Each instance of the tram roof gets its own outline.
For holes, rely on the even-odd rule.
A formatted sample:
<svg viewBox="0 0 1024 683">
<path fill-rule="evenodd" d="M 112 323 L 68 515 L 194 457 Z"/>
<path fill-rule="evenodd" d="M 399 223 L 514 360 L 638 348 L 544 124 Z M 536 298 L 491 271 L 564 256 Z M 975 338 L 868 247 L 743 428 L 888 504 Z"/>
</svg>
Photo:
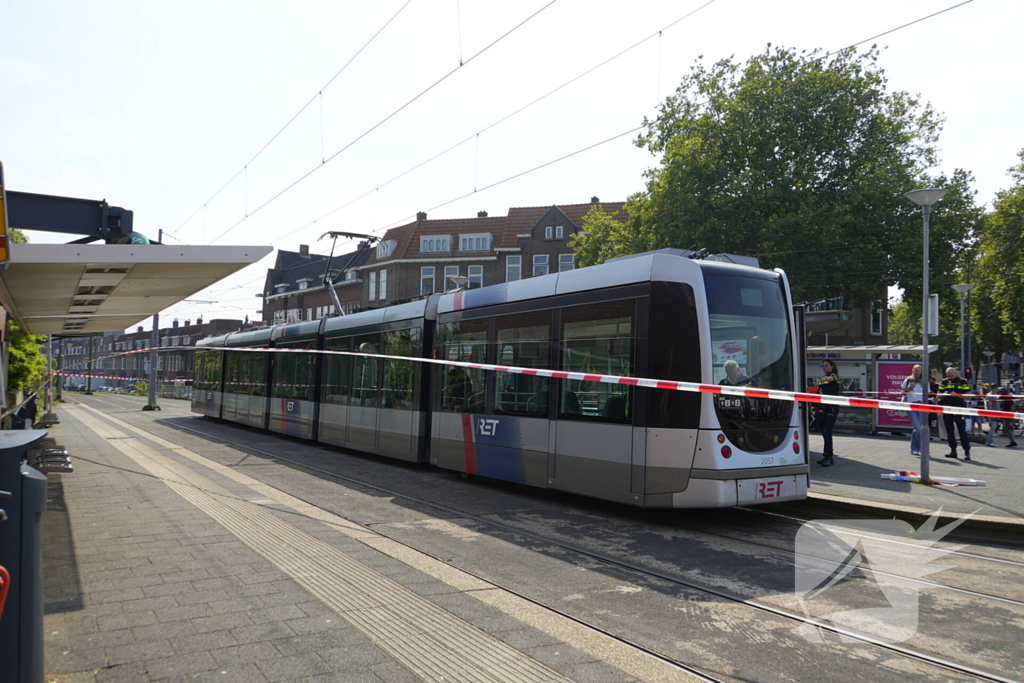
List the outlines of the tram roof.
<svg viewBox="0 0 1024 683">
<path fill-rule="evenodd" d="M 133 326 L 264 257 L 272 250 L 270 246 L 197 246 L 74 244 L 10 244 L 10 265 L 0 273 L 0 301 L 24 330 L 36 334 L 87 334 L 122 330 Z"/>
<path fill-rule="evenodd" d="M 509 302 L 527 300 L 651 281 L 685 281 L 687 275 L 699 270 L 720 274 L 741 274 L 766 278 L 778 278 L 776 273 L 747 265 L 718 261 L 696 260 L 672 253 L 649 252 L 615 260 L 599 265 L 468 290 L 443 295 L 439 301 L 438 314 Z"/>
</svg>

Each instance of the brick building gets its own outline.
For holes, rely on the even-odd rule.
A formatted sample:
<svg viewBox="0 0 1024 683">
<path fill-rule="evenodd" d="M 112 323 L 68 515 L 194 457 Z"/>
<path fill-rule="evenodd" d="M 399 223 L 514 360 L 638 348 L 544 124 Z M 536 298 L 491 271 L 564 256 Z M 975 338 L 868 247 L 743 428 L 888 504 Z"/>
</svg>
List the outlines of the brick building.
<svg viewBox="0 0 1024 683">
<path fill-rule="evenodd" d="M 388 230 L 362 269 L 362 301 L 365 308 L 373 308 L 420 297 L 433 292 L 446 291 L 460 285 L 470 288 L 481 287 L 575 268 L 575 262 L 569 239 L 581 230 L 583 218 L 599 202 L 595 196 L 590 203 L 539 207 L 513 207 L 506 216 L 492 217 L 481 211 L 476 218 L 429 220 L 426 213 L 419 213 L 415 222 Z M 622 201 L 601 205 L 606 212 L 624 219 Z"/>
<path fill-rule="evenodd" d="M 335 306 L 328 289 L 322 282 L 328 265 L 328 256 L 311 255 L 307 245 L 301 245 L 299 252 L 279 250 L 274 267 L 268 270 L 263 293 L 262 319 L 267 325 L 272 325 L 318 319 L 334 313 Z M 364 265 L 373 251 L 368 248 L 363 248 L 351 253 L 333 257 L 329 264 L 338 297 L 345 313 L 350 313 L 364 304 L 360 267 Z"/>
</svg>

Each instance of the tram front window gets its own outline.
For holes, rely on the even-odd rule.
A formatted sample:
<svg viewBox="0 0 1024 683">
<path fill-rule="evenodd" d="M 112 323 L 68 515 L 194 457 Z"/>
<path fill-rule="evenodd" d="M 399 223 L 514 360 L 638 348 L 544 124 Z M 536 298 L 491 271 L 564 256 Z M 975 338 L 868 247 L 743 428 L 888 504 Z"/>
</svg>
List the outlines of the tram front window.
<svg viewBox="0 0 1024 683">
<path fill-rule="evenodd" d="M 791 341 L 788 318 L 788 308 L 780 280 L 738 276 L 705 274 L 712 349 L 713 382 L 724 385 L 746 386 L 775 390 L 792 391 L 794 386 Z M 775 448 L 785 436 L 792 413 L 792 402 L 722 395 L 715 397 L 716 410 L 722 430 L 733 443 L 746 451 L 761 452 Z"/>
</svg>

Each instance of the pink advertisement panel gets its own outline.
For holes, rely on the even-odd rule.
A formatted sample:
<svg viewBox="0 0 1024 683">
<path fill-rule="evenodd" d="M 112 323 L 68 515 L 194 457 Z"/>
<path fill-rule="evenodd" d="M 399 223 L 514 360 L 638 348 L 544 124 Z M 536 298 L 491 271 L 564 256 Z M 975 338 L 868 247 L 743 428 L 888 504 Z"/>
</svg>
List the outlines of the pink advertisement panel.
<svg viewBox="0 0 1024 683">
<path fill-rule="evenodd" d="M 876 366 L 876 377 L 875 386 L 878 393 L 878 398 L 887 400 L 902 401 L 902 384 L 905 378 L 912 374 L 913 368 L 916 363 L 912 361 L 877 361 Z M 912 428 L 912 424 L 907 413 L 902 411 L 884 409 L 877 411 L 876 421 L 879 428 L 891 427 L 898 428 Z"/>
</svg>

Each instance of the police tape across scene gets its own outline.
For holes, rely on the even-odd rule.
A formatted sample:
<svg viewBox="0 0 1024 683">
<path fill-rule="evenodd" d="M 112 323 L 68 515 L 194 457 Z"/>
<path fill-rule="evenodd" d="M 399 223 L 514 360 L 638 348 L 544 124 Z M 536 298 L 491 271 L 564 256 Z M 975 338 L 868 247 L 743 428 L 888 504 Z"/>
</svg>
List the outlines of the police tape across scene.
<svg viewBox="0 0 1024 683">
<path fill-rule="evenodd" d="M 819 394 L 678 381 L 561 371 L 429 358 L 369 353 L 350 351 L 261 347 L 232 347 L 229 352 L 280 353 L 299 353 L 379 358 L 388 360 L 421 362 L 437 365 L 563 379 L 587 381 L 668 390 L 827 405 L 954 415 L 1003 419 L 1024 419 L 1024 413 L 918 403 Z M 171 351 L 196 350 L 195 347 L 170 346 L 135 350 L 105 356 L 94 361 L 140 353 Z M 228 349 L 202 349 L 206 351 L 228 351 Z"/>
</svg>

